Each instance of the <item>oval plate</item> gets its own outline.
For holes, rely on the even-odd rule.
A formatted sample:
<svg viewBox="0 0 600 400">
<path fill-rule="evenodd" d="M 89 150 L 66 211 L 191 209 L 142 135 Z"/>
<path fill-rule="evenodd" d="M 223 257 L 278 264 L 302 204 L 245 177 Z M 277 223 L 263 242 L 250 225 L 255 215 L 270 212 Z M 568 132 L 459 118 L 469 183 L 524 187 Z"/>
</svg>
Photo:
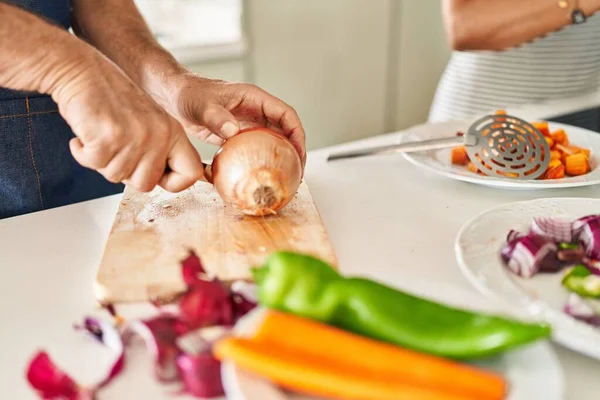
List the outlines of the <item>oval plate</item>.
<svg viewBox="0 0 600 400">
<path fill-rule="evenodd" d="M 561 286 L 562 273 L 550 274 L 540 274 L 528 279 L 519 277 L 506 269 L 499 255 L 500 250 L 510 229 L 526 231 L 535 216 L 558 216 L 573 219 L 591 214 L 597 214 L 600 209 L 600 199 L 570 198 L 555 198 L 511 203 L 490 209 L 468 221 L 460 231 L 455 243 L 457 260 L 462 271 L 475 287 L 485 294 L 500 301 L 518 313 L 524 314 L 532 318 L 544 320 L 551 324 L 554 331 L 553 340 L 571 349 L 595 358 L 600 359 L 600 329 L 592 327 L 575 319 L 562 311 L 569 293 Z"/>
<path fill-rule="evenodd" d="M 521 189 L 534 190 L 588 186 L 600 184 L 600 169 L 597 162 L 600 156 L 600 134 L 586 129 L 564 124 L 550 122 L 549 127 L 551 132 L 561 128 L 564 129 L 573 145 L 590 149 L 592 169 L 588 174 L 574 177 L 567 177 L 557 180 L 520 180 L 508 178 L 499 178 L 476 174 L 470 171 L 464 166 L 450 164 L 450 158 L 451 149 L 436 150 L 414 153 L 402 153 L 406 160 L 417 166 L 449 178 L 486 186 L 508 189 Z M 400 142 L 416 141 L 454 136 L 458 130 L 466 133 L 473 121 L 451 121 L 438 124 L 421 125 L 410 129 L 409 133 L 401 136 Z"/>
<path fill-rule="evenodd" d="M 502 373 L 509 381 L 511 392 L 508 400 L 529 400 L 533 399 L 562 400 L 564 396 L 563 374 L 556 356 L 547 342 L 539 342 L 482 362 L 478 360 L 477 365 Z M 283 390 L 263 379 L 245 371 L 232 362 L 226 361 L 222 364 L 222 381 L 229 400 L 322 400 L 313 397 L 294 394 Z M 423 297 L 460 307 L 484 311 L 501 312 L 495 307 L 475 292 L 462 290 L 448 285 L 442 282 L 428 281 L 410 281 L 410 288 L 402 289 Z M 260 323 L 265 310 L 257 309 L 239 321 L 235 328 L 235 333 L 242 336 L 251 335 Z"/>
</svg>

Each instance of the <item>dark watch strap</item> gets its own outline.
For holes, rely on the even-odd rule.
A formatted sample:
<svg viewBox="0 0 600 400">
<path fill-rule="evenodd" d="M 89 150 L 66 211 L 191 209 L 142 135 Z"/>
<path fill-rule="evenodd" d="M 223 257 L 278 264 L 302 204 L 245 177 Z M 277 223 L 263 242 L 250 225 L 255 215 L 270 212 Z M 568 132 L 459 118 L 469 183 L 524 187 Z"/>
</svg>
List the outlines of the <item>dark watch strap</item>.
<svg viewBox="0 0 600 400">
<path fill-rule="evenodd" d="M 581 24 L 585 22 L 586 22 L 586 17 L 582 11 L 581 9 L 577 8 L 572 11 L 571 15 L 572 23 L 575 24 Z"/>
</svg>

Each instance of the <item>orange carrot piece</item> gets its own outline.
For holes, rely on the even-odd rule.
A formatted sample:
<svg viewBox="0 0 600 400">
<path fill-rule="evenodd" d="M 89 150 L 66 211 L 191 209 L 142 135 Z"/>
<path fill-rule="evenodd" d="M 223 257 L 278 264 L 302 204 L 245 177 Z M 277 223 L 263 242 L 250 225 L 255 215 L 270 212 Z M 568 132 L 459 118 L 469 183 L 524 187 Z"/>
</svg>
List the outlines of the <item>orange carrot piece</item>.
<svg viewBox="0 0 600 400">
<path fill-rule="evenodd" d="M 553 145 L 554 147 L 554 142 L 552 138 L 548 136 L 545 136 L 545 138 L 550 148 L 552 149 Z"/>
<path fill-rule="evenodd" d="M 516 173 L 507 172 L 497 171 L 499 174 L 510 178 L 517 178 L 519 175 Z M 530 174 L 533 173 L 532 171 Z"/>
<path fill-rule="evenodd" d="M 566 172 L 568 175 L 575 176 L 582 175 L 587 173 L 589 168 L 588 159 L 584 153 L 576 153 L 566 157 L 565 168 L 566 166 Z"/>
<path fill-rule="evenodd" d="M 573 154 L 580 153 L 584 153 L 588 159 L 590 157 L 591 153 L 590 149 L 580 147 L 576 146 L 568 146 L 569 149 L 573 151 Z"/>
<path fill-rule="evenodd" d="M 549 136 L 550 134 L 549 128 L 548 126 L 548 122 L 542 121 L 538 121 L 540 122 L 533 122 L 532 125 L 545 136 Z"/>
<path fill-rule="evenodd" d="M 467 167 L 471 172 L 478 173 L 479 171 L 477 167 L 471 162 L 470 161 L 467 165 Z"/>
<path fill-rule="evenodd" d="M 551 133 L 551 137 L 555 143 L 563 144 L 564 145 L 568 145 L 568 139 L 567 135 L 563 129 L 559 129 Z"/>
<path fill-rule="evenodd" d="M 552 150 L 551 153 L 551 160 L 561 160 L 561 152 L 557 150 Z"/>
<path fill-rule="evenodd" d="M 502 109 L 498 109 L 493 113 L 496 115 L 505 115 L 508 113 L 504 110 Z"/>
<path fill-rule="evenodd" d="M 551 159 L 550 163 L 549 164 L 547 169 L 549 170 L 553 168 L 557 167 L 561 165 L 563 165 L 560 159 Z"/>
<path fill-rule="evenodd" d="M 559 165 L 549 169 L 546 173 L 545 175 L 545 179 L 559 179 L 564 178 L 565 174 L 565 167 L 562 163 Z"/>
<path fill-rule="evenodd" d="M 555 149 L 567 155 L 571 155 L 575 153 L 575 151 L 571 149 L 571 148 L 561 144 L 557 144 L 555 147 Z"/>
<path fill-rule="evenodd" d="M 264 377 L 281 386 L 294 391 L 310 395 L 345 399 L 368 400 L 475 400 L 475 397 L 469 396 L 452 395 L 439 390 L 417 387 L 403 381 L 401 377 L 393 379 L 366 374 L 364 370 L 359 370 L 338 364 L 327 363 L 320 359 L 303 354 L 297 350 L 293 350 L 244 338 L 229 338 L 218 341 L 212 350 L 218 360 L 231 360 L 240 367 L 250 372 Z"/>
<path fill-rule="evenodd" d="M 367 374 L 392 380 L 397 379 L 416 386 L 439 390 L 447 394 L 466 395 L 479 399 L 503 399 L 506 388 L 503 378 L 495 374 L 481 370 L 471 366 L 442 358 L 425 354 L 368 338 L 321 323 L 281 312 L 269 312 L 255 334 L 254 340 L 262 342 L 267 346 L 276 345 L 288 347 L 314 358 L 321 359 L 322 363 L 331 365 L 337 363 L 344 364 L 354 370 L 363 370 Z M 358 354 L 368 354 L 368 357 L 357 357 Z"/>
<path fill-rule="evenodd" d="M 465 146 L 459 146 L 461 147 L 456 147 L 452 149 L 451 154 L 451 160 L 452 164 L 461 165 L 466 165 L 469 163 L 469 159 L 467 151 Z"/>
</svg>

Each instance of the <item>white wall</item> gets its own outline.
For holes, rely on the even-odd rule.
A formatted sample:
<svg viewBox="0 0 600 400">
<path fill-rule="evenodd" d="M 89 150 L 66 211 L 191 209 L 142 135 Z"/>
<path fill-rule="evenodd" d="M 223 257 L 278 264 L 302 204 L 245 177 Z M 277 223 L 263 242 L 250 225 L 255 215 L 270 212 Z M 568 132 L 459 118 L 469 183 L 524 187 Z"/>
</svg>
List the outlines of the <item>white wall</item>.
<svg viewBox="0 0 600 400">
<path fill-rule="evenodd" d="M 450 55 L 450 49 L 447 44 L 443 26 L 440 0 L 405 0 L 397 2 L 395 23 L 399 33 L 396 37 L 395 46 L 398 50 L 392 63 L 396 77 L 392 79 L 390 83 L 395 90 L 389 100 L 389 106 L 393 111 L 389 117 L 386 127 L 388 131 L 401 130 L 416 124 L 426 122 L 430 105 L 434 95 L 438 80 L 444 70 Z"/>
<path fill-rule="evenodd" d="M 307 147 L 312 148 L 324 146 L 381 133 L 384 129 L 385 100 L 390 24 L 389 10 L 392 0 L 314 0 L 292 1 L 268 0 L 250 0 L 245 2 L 247 15 L 250 50 L 251 76 L 255 83 L 283 99 L 297 109 L 307 132 Z"/>
<path fill-rule="evenodd" d="M 450 54 L 443 31 L 440 0 L 244 0 L 244 24 L 249 46 L 248 57 L 221 62 L 199 63 L 191 66 L 193 70 L 206 76 L 231 80 L 253 82 L 291 104 L 299 113 L 307 132 L 307 147 L 312 149 L 402 129 L 426 121 L 429 108 L 437 82 Z M 212 157 L 213 146 L 198 145 L 204 157 Z"/>
</svg>

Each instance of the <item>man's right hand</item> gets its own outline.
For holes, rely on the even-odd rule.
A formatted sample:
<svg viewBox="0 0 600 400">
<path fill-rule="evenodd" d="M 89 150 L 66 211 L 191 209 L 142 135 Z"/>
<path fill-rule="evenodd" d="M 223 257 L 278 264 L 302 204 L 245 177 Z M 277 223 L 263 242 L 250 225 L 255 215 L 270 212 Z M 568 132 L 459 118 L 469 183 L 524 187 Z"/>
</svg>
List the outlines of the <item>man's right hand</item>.
<svg viewBox="0 0 600 400">
<path fill-rule="evenodd" d="M 76 161 L 84 166 L 98 171 L 108 180 L 115 183 L 122 182 L 144 192 L 150 191 L 158 184 L 168 191 L 177 192 L 186 189 L 203 176 L 203 169 L 200 157 L 188 139 L 181 125 L 135 84 L 114 64 L 99 54 L 93 54 L 65 71 L 65 78 L 55 88 L 52 95 L 59 106 L 60 113 L 70 126 L 76 136 L 70 143 L 70 149 Z"/>
</svg>

